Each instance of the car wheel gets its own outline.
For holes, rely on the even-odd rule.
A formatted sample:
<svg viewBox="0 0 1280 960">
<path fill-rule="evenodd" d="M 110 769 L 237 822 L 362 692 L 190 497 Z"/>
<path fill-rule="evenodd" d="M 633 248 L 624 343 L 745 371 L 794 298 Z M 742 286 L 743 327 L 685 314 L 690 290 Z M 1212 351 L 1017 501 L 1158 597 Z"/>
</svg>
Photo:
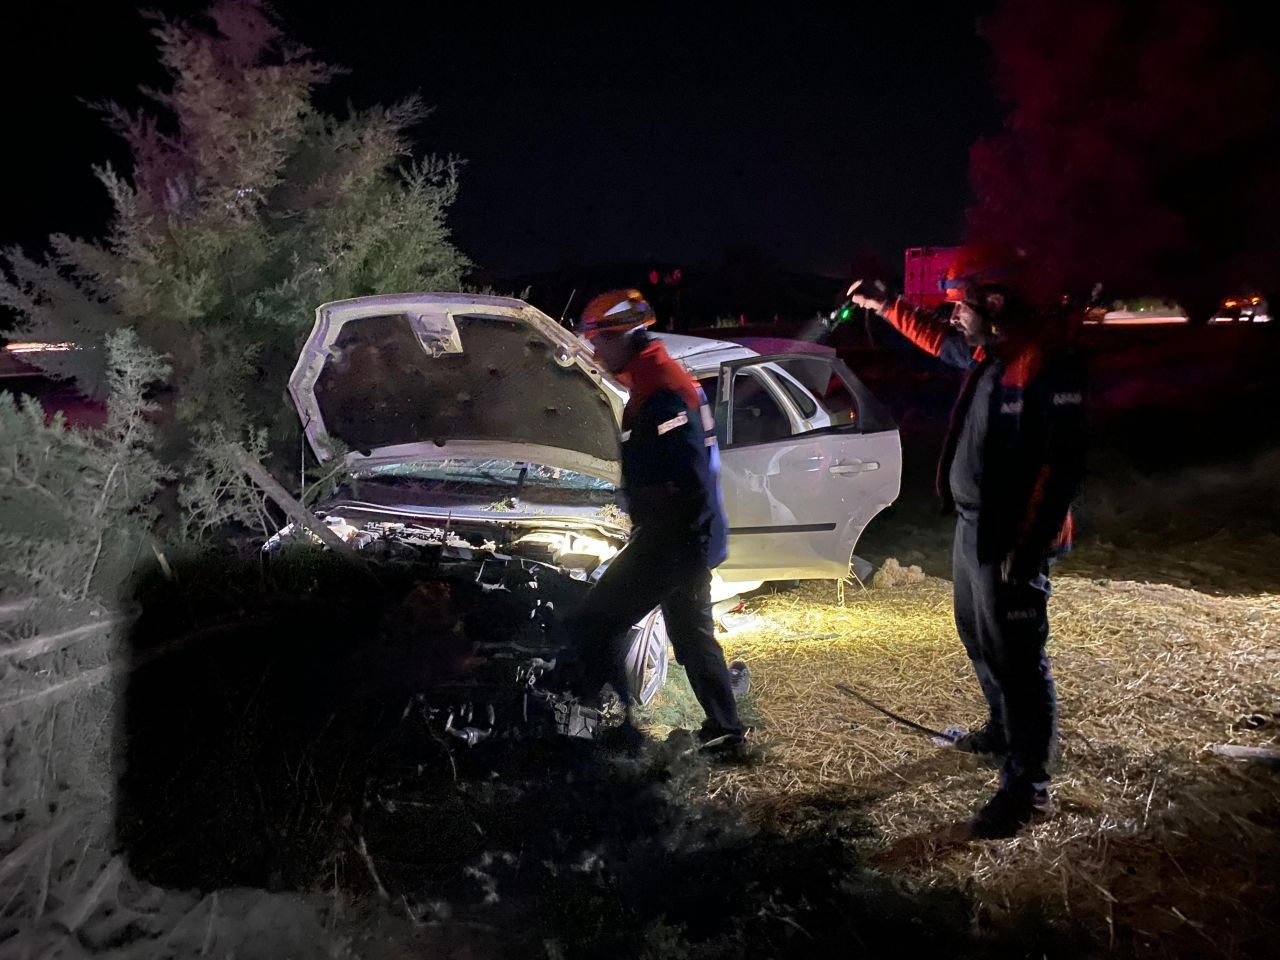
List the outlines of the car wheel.
<svg viewBox="0 0 1280 960">
<path fill-rule="evenodd" d="M 628 633 L 625 665 L 631 696 L 641 705 L 648 704 L 665 683 L 668 667 L 668 638 L 664 620 L 660 610 L 654 610 Z"/>
</svg>

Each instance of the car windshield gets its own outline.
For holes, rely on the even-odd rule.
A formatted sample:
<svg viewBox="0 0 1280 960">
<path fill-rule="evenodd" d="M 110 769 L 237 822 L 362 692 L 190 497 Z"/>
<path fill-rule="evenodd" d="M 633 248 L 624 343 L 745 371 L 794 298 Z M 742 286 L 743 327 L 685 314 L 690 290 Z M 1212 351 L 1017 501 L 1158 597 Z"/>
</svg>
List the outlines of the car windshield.
<svg viewBox="0 0 1280 960">
<path fill-rule="evenodd" d="M 375 466 L 359 473 L 362 479 L 374 480 L 399 478 L 424 481 L 469 482 L 509 487 L 531 492 L 541 489 L 565 491 L 598 492 L 612 494 L 615 490 L 614 483 L 574 471 L 534 463 L 502 459 L 473 459 L 449 458 L 445 459 L 418 460 Z"/>
</svg>

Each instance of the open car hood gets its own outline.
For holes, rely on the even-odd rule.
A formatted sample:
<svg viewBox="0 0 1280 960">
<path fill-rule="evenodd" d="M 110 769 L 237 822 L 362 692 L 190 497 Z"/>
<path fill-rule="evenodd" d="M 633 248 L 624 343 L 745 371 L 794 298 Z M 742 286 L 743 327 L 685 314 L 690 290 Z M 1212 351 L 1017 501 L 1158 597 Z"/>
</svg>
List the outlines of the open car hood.
<svg viewBox="0 0 1280 960">
<path fill-rule="evenodd" d="M 400 294 L 364 297 L 321 305 L 288 385 L 312 450 L 323 463 L 345 448 L 351 468 L 417 460 L 453 458 L 500 458 L 541 464 L 618 482 L 617 431 L 625 396 L 617 384 L 604 375 L 587 347 L 546 315 L 518 299 L 460 294 Z"/>
</svg>

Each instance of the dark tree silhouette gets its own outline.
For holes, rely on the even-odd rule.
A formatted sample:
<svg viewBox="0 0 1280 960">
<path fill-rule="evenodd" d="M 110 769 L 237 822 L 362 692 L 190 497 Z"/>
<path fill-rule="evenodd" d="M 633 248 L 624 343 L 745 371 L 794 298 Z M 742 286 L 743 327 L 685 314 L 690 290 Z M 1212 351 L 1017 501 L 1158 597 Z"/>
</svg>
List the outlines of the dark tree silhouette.
<svg viewBox="0 0 1280 960">
<path fill-rule="evenodd" d="M 968 240 L 1023 248 L 1051 282 L 1064 289 L 1085 290 L 1097 279 L 1117 291 L 1171 295 L 1202 317 L 1222 295 L 1245 285 L 1273 289 L 1280 250 L 1277 84 L 1265 33 L 1243 8 L 1208 0 L 1011 0 L 981 25 L 992 46 L 997 91 L 1012 107 L 1004 130 L 971 148 L 970 177 L 976 199 L 968 214 Z"/>
</svg>

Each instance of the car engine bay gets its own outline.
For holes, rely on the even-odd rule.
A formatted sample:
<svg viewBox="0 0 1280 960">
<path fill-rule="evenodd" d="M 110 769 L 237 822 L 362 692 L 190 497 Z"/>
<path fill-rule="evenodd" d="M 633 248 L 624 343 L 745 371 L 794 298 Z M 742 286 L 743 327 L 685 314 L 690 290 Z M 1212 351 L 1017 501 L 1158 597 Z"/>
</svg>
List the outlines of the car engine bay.
<svg viewBox="0 0 1280 960">
<path fill-rule="evenodd" d="M 424 667 L 422 689 L 412 705 L 435 730 L 470 747 L 492 738 L 553 734 L 592 739 L 622 715 L 611 699 L 601 708 L 586 705 L 559 688 L 575 653 L 564 623 L 565 615 L 580 605 L 596 579 L 622 546 L 604 534 L 584 533 L 563 523 L 449 522 L 445 525 L 359 517 L 359 511 L 334 510 L 320 516 L 328 528 L 367 559 L 372 577 L 395 569 L 398 579 L 408 573 L 412 588 L 384 611 L 378 630 L 383 641 L 419 649 Z M 633 694 L 643 703 L 652 698 L 666 674 L 666 633 L 658 616 L 634 628 L 629 639 L 628 673 L 634 673 Z M 289 549 L 318 547 L 318 537 L 297 525 L 288 525 L 266 542 L 262 555 L 270 563 Z"/>
</svg>

